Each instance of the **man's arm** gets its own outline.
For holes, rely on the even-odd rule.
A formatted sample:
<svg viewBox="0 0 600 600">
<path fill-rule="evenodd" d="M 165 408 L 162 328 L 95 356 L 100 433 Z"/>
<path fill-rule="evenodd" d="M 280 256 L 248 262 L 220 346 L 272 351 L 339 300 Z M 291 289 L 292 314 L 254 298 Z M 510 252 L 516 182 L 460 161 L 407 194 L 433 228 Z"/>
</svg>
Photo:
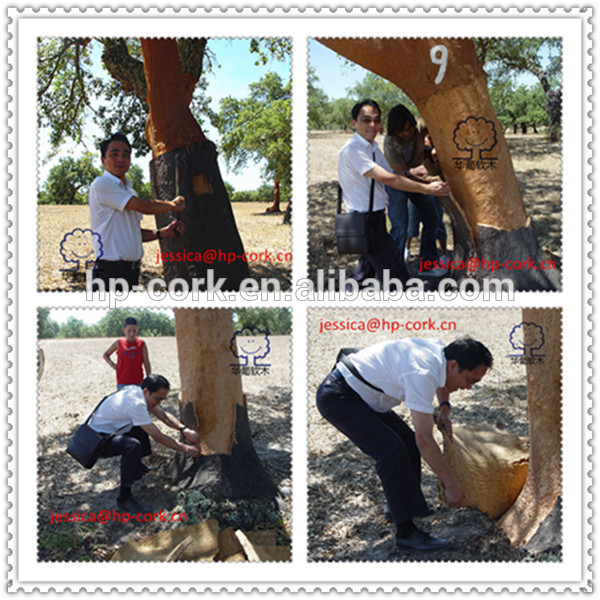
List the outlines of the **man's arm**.
<svg viewBox="0 0 600 600">
<path fill-rule="evenodd" d="M 161 214 L 172 211 L 179 212 L 183 211 L 185 208 L 185 200 L 183 196 L 178 196 L 171 201 L 167 201 L 155 199 L 143 199 L 136 196 L 132 195 L 126 204 L 124 209 L 134 210 L 143 214 Z"/>
<path fill-rule="evenodd" d="M 164 434 L 153 424 L 141 425 L 141 428 L 153 439 L 157 442 L 167 447 L 185 454 L 189 456 L 196 457 L 200 456 L 200 449 L 196 446 L 184 444 Z"/>
<path fill-rule="evenodd" d="M 452 424 L 450 417 L 450 408 L 449 404 L 445 404 L 440 406 L 439 413 L 436 423 L 437 426 L 440 431 L 444 429 L 450 441 L 454 443 Z M 449 402 L 449 393 L 443 388 L 437 388 L 436 394 L 439 404 L 446 402 Z"/>
<path fill-rule="evenodd" d="M 158 229 L 141 229 L 143 243 L 159 239 L 180 237 L 184 231 L 184 223 L 179 220 L 172 221 L 168 226 Z"/>
<path fill-rule="evenodd" d="M 422 456 L 443 484 L 445 492 L 446 502 L 451 507 L 460 507 L 465 497 L 464 491 L 455 478 L 439 447 L 433 437 L 433 422 L 432 415 L 411 410 L 411 415 L 413 424 L 415 431 L 415 438 L 417 446 Z"/>
<path fill-rule="evenodd" d="M 115 370 L 117 369 L 117 364 L 111 359 L 111 355 L 118 350 L 118 341 L 115 341 L 105 352 L 103 355 L 104 360 Z"/>
<path fill-rule="evenodd" d="M 368 171 L 363 174 L 366 176 L 372 178 L 388 186 L 402 191 L 419 193 L 437 196 L 445 196 L 449 194 L 449 186 L 444 182 L 439 181 L 428 183 L 424 183 L 413 180 L 401 174 L 393 173 L 378 165 L 376 165 Z"/>
<path fill-rule="evenodd" d="M 199 442 L 199 435 L 196 431 L 189 428 L 184 428 L 183 424 L 171 414 L 163 410 L 160 406 L 157 406 L 149 412 L 153 414 L 161 421 L 169 427 L 173 429 L 180 430 L 189 441 L 194 444 Z"/>
</svg>

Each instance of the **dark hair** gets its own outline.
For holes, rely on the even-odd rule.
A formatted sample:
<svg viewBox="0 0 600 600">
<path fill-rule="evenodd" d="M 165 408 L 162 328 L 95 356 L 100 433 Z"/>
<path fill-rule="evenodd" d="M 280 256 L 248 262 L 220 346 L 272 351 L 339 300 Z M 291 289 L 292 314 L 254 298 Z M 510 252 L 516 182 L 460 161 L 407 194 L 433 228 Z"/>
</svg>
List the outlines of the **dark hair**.
<svg viewBox="0 0 600 600">
<path fill-rule="evenodd" d="M 151 373 L 142 380 L 141 385 L 142 389 L 148 389 L 148 391 L 152 393 L 157 391 L 163 388 L 170 390 L 170 383 L 164 376 L 153 373 Z"/>
<path fill-rule="evenodd" d="M 133 317 L 126 317 L 123 323 L 123 328 L 129 325 L 136 325 L 137 327 L 138 323 L 137 320 Z"/>
<path fill-rule="evenodd" d="M 444 353 L 446 360 L 454 360 L 458 363 L 460 370 L 472 370 L 480 365 L 484 365 L 489 368 L 493 365 L 493 358 L 491 353 L 485 345 L 469 337 L 464 337 L 456 340 L 448 345 L 444 349 Z"/>
<path fill-rule="evenodd" d="M 365 99 L 355 104 L 352 109 L 351 113 L 353 121 L 357 119 L 361 109 L 365 106 L 370 106 L 377 110 L 380 116 L 381 115 L 381 111 L 379 106 L 375 100 L 369 99 Z"/>
<path fill-rule="evenodd" d="M 416 120 L 414 116 L 406 106 L 399 104 L 401 105 L 394 106 L 390 111 L 388 115 L 387 126 L 387 131 L 389 135 L 394 135 L 398 132 L 402 132 L 406 127 L 406 123 L 409 122 L 414 127 L 416 127 Z"/>
<path fill-rule="evenodd" d="M 101 158 L 105 158 L 108 147 L 111 142 L 116 141 L 125 142 L 131 151 L 131 146 L 126 136 L 120 133 L 115 133 L 105 140 L 100 143 Z"/>
</svg>

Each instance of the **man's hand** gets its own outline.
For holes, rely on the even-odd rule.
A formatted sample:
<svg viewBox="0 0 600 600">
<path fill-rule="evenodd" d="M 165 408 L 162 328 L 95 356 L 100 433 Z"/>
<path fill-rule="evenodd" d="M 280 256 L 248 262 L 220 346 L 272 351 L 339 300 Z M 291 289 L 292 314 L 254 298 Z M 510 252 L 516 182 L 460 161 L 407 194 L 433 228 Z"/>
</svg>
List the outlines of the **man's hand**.
<svg viewBox="0 0 600 600">
<path fill-rule="evenodd" d="M 195 444 L 199 443 L 200 439 L 198 432 L 189 428 L 186 428 L 181 431 L 186 439 L 193 444 Z"/>
<path fill-rule="evenodd" d="M 454 481 L 453 483 L 447 486 L 444 486 L 444 492 L 447 505 L 453 508 L 459 508 L 463 503 L 465 498 L 465 494 L 463 489 L 458 482 Z"/>
<path fill-rule="evenodd" d="M 450 442 L 454 442 L 452 426 L 452 422 L 450 416 L 449 410 L 446 405 L 440 409 L 440 412 L 436 420 L 437 428 L 441 431 L 445 431 L 450 441 Z"/>
<path fill-rule="evenodd" d="M 448 184 L 445 182 L 440 181 L 436 181 L 430 183 L 426 185 L 427 191 L 426 193 L 436 196 L 445 196 L 449 195 L 450 191 Z"/>
<path fill-rule="evenodd" d="M 172 209 L 176 212 L 180 212 L 184 210 L 185 208 L 185 199 L 183 196 L 179 195 L 171 201 Z"/>
<path fill-rule="evenodd" d="M 201 456 L 201 452 L 198 446 L 192 445 L 186 445 L 186 454 L 193 457 L 194 458 Z"/>
<path fill-rule="evenodd" d="M 179 220 L 172 221 L 167 227 L 160 229 L 160 234 L 161 238 L 173 238 L 180 237 L 183 233 L 185 228 L 183 222 Z"/>
</svg>

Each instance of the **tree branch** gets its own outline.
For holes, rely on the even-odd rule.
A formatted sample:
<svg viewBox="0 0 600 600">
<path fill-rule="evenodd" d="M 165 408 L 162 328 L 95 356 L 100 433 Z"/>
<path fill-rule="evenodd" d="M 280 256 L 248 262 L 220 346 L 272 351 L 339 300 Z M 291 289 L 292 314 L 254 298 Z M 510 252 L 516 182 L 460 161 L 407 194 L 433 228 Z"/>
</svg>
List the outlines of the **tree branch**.
<svg viewBox="0 0 600 600">
<path fill-rule="evenodd" d="M 134 58 L 129 52 L 125 39 L 121 38 L 101 38 L 104 49 L 102 55 L 102 60 L 110 75 L 122 85 L 124 92 L 133 93 L 144 102 L 146 101 L 147 90 L 143 62 Z"/>
</svg>

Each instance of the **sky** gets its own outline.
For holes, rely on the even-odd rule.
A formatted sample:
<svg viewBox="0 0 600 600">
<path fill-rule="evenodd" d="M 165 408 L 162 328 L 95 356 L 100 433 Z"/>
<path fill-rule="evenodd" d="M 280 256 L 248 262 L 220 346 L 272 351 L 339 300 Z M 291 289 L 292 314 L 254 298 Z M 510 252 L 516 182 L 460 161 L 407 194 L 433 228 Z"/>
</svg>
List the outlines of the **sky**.
<svg viewBox="0 0 600 600">
<path fill-rule="evenodd" d="M 226 96 L 245 98 L 249 92 L 249 84 L 258 81 L 269 71 L 277 72 L 284 81 L 288 81 L 291 73 L 291 61 L 279 62 L 271 60 L 264 66 L 254 66 L 257 55 L 248 53 L 249 38 L 211 38 L 208 47 L 215 56 L 213 73 L 207 75 L 208 86 L 207 93 L 212 99 L 211 108 L 218 112 L 219 101 Z M 260 174 L 260 165 L 249 166 L 237 175 L 228 170 L 223 159 L 219 157 L 219 164 L 224 181 L 231 183 L 236 191 L 258 189 L 263 183 Z M 40 185 L 44 182 L 51 168 L 60 158 L 70 154 L 76 156 L 84 152 L 86 147 L 72 144 L 65 144 L 56 158 L 45 164 L 40 164 L 39 179 Z M 90 124 L 86 129 L 87 149 L 95 151 L 93 138 L 100 135 L 99 129 Z M 141 166 L 145 174 L 145 180 L 149 181 L 149 164 L 151 157 L 150 153 L 147 157 L 134 157 L 132 163 Z M 219 135 L 205 120 L 203 129 L 208 138 L 219 146 Z M 40 131 L 40 157 L 46 156 L 48 148 L 48 139 L 44 131 Z M 100 64 L 101 44 L 95 42 L 94 56 L 99 74 L 102 70 Z M 98 167 L 102 166 L 98 157 Z"/>
</svg>

